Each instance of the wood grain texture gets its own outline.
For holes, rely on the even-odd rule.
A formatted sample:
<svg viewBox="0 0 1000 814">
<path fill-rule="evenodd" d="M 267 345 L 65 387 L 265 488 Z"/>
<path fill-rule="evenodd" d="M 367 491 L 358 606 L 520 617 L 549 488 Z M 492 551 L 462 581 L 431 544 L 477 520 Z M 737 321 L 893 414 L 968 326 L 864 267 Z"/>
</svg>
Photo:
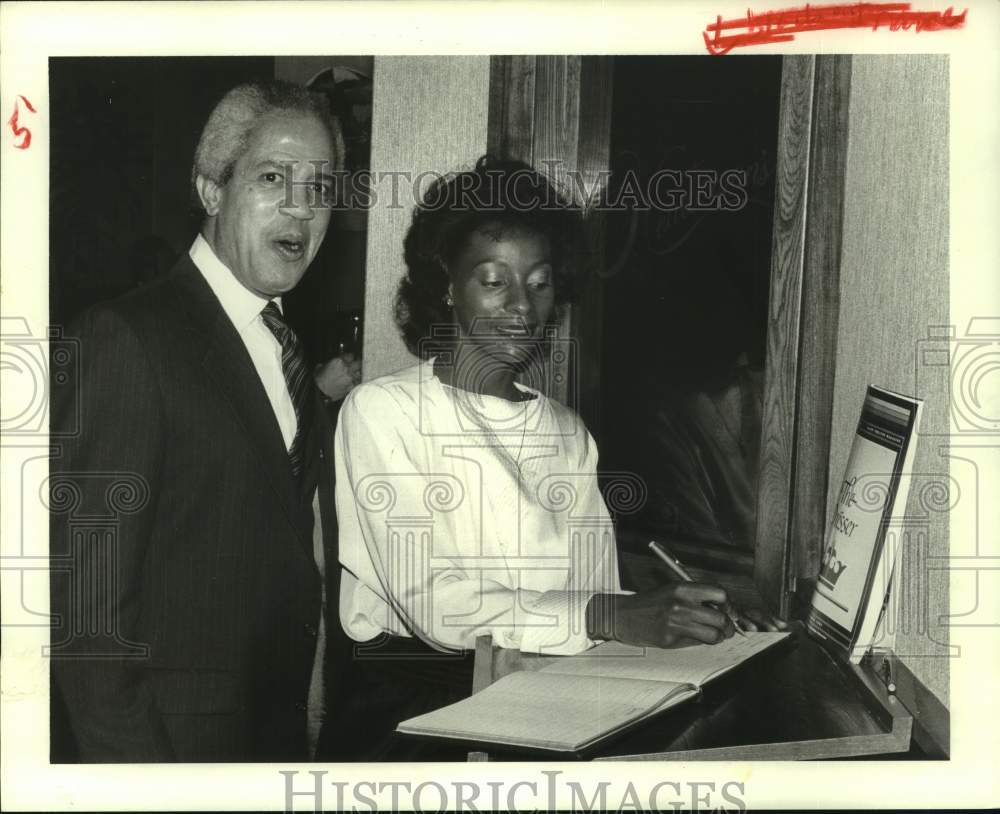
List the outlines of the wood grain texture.
<svg viewBox="0 0 1000 814">
<path fill-rule="evenodd" d="M 602 273 L 604 269 L 606 236 L 606 213 L 588 210 L 587 199 L 595 199 L 600 173 L 609 169 L 614 61 L 612 57 L 586 56 L 581 62 L 577 166 L 581 186 L 573 189 L 575 199 L 584 209 L 584 225 L 577 267 L 576 287 L 577 295 L 571 332 L 572 344 L 575 349 L 574 362 L 569 371 L 569 389 L 568 400 L 580 414 L 591 433 L 600 445 L 601 433 L 600 400 L 604 320 Z"/>
<path fill-rule="evenodd" d="M 566 171 L 576 169 L 579 127 L 581 57 L 568 55 L 551 56 L 540 56 L 536 58 L 534 131 L 533 136 L 533 163 L 540 169 L 553 168 L 547 173 L 562 181 Z"/>
<path fill-rule="evenodd" d="M 622 756 L 596 758 L 596 760 L 633 761 L 712 761 L 735 760 L 770 761 L 830 759 L 903 753 L 910 749 L 910 721 L 900 722 L 896 729 L 887 733 L 807 740 L 774 744 L 760 744 L 674 751 Z"/>
<path fill-rule="evenodd" d="M 730 675 L 708 683 L 698 703 L 682 705 L 636 727 L 581 758 L 632 760 L 707 760 L 711 759 L 800 760 L 901 753 L 909 750 L 913 724 L 912 715 L 900 701 L 888 694 L 871 665 L 849 666 L 807 636 L 801 623 L 792 623 L 792 640 L 758 661 L 753 661 Z M 516 671 L 541 669 L 562 657 L 540 656 L 490 646 L 489 636 L 477 640 L 476 669 L 485 675 L 488 669 L 494 681 Z M 525 754 L 494 744 L 488 755 L 495 760 L 525 759 Z M 550 755 L 534 754 L 526 759 L 552 759 Z"/>
<path fill-rule="evenodd" d="M 949 382 L 921 366 L 922 349 L 933 327 L 949 324 L 949 61 L 943 55 L 854 55 L 852 63 L 850 120 L 840 281 L 840 313 L 829 466 L 828 508 L 835 504 L 836 490 L 845 468 L 866 386 L 872 383 L 924 399 L 926 404 L 906 514 L 913 533 L 903 549 L 895 583 L 899 600 L 893 649 L 914 675 L 948 706 L 948 591 L 949 571 L 931 569 L 929 559 L 949 556 L 949 512 L 927 498 L 937 483 L 954 500 L 958 498 L 948 472 L 966 465 L 956 450 L 953 465 L 947 448 Z M 962 550 L 973 551 L 976 540 L 961 540 Z M 965 511 L 965 504 L 958 502 L 952 511 Z"/>
<path fill-rule="evenodd" d="M 891 654 L 887 656 L 876 656 L 874 668 L 878 673 L 882 659 L 887 661 L 889 666 L 889 674 L 896 687 L 896 697 L 899 698 L 913 716 L 913 736 L 915 741 L 929 757 L 947 757 L 950 753 L 950 718 L 948 710 L 941 702 L 912 672 L 897 656 Z"/>
<path fill-rule="evenodd" d="M 532 136 L 532 164 L 559 184 L 567 185 L 567 173 L 576 170 L 579 130 L 581 56 L 555 55 L 536 57 L 534 126 Z M 578 320 L 573 307 L 566 309 L 559 327 L 559 341 L 549 360 L 545 394 L 575 409 L 578 401 L 570 392 L 571 369 L 579 355 L 573 336 L 573 326 Z"/>
<path fill-rule="evenodd" d="M 490 685 L 494 681 L 492 636 L 488 634 L 476 637 L 475 656 L 473 674 L 472 694 L 476 694 Z"/>
<path fill-rule="evenodd" d="M 371 161 L 372 172 L 410 172 L 414 178 L 421 172 L 442 173 L 471 166 L 486 149 L 490 58 L 486 56 L 384 57 L 375 57 Z M 363 359 L 365 381 L 401 369 L 415 361 L 400 338 L 393 317 L 393 304 L 398 284 L 405 271 L 402 256 L 402 246 L 414 202 L 410 183 L 399 183 L 402 207 L 390 206 L 390 184 L 386 184 L 369 214 Z"/>
<path fill-rule="evenodd" d="M 577 185 L 571 181 L 568 173 L 580 170 L 586 183 L 607 167 L 609 158 L 611 86 L 611 57 L 547 56 L 508 56 L 491 58 L 490 72 L 489 146 L 506 156 L 528 162 L 560 184 L 571 198 L 580 198 Z M 559 341 L 553 353 L 544 389 L 546 394 L 578 410 L 583 404 L 578 391 L 585 380 L 593 390 L 600 381 L 592 368 L 599 367 L 600 312 L 599 287 L 594 281 L 579 304 L 566 308 L 559 326 Z M 589 225 L 580 257 L 576 261 L 580 275 L 589 278 L 603 254 L 603 230 Z M 588 377 L 580 375 L 579 365 L 588 364 Z M 587 403 L 596 405 L 596 399 L 588 399 Z"/>
<path fill-rule="evenodd" d="M 822 547 L 828 525 L 827 492 L 834 381 L 839 304 L 840 264 L 847 151 L 851 55 L 822 55 L 816 57 L 804 255 L 798 397 L 792 515 L 790 540 L 793 575 L 803 578 L 815 577 L 819 572 Z"/>
<path fill-rule="evenodd" d="M 493 654 L 492 637 L 488 634 L 477 637 L 476 641 L 472 689 L 471 694 L 475 694 L 481 691 L 493 683 Z M 489 754 L 484 751 L 470 751 L 467 755 L 467 762 L 489 762 Z"/>
<path fill-rule="evenodd" d="M 809 56 L 785 56 L 783 61 L 777 159 L 766 365 L 758 484 L 757 523 L 755 553 L 755 580 L 765 601 L 780 615 L 786 615 L 789 607 L 788 586 L 789 552 L 787 542 L 789 536 L 795 452 L 795 415 L 797 406 L 798 354 L 802 299 L 802 269 L 815 57 Z"/>
<path fill-rule="evenodd" d="M 490 152 L 529 163 L 533 163 L 533 143 L 536 97 L 536 69 L 537 57 L 531 55 L 491 56 L 490 71 L 489 127 L 488 143 Z"/>
</svg>

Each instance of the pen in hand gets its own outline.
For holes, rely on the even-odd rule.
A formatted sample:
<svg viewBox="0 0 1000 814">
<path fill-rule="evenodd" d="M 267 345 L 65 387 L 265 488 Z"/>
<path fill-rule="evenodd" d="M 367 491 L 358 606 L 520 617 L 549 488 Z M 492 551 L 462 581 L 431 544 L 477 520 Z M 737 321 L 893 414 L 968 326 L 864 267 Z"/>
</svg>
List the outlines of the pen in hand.
<svg viewBox="0 0 1000 814">
<path fill-rule="evenodd" d="M 683 567 L 666 549 L 663 545 L 655 541 L 650 541 L 649 547 L 658 558 L 677 576 L 683 581 L 688 582 L 695 582 L 688 572 Z M 720 609 L 730 620 L 733 624 L 736 631 L 742 636 L 746 636 L 746 634 L 742 629 L 738 619 L 731 606 L 727 603 L 725 607 Z"/>
</svg>

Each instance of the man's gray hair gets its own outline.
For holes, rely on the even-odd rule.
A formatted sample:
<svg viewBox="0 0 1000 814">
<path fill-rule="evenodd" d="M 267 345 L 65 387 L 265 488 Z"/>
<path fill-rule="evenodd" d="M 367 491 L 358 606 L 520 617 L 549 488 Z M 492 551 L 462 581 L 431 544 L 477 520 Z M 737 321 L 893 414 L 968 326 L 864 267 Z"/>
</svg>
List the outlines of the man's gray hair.
<svg viewBox="0 0 1000 814">
<path fill-rule="evenodd" d="M 340 124 L 331 112 L 326 98 L 299 85 L 281 80 L 241 84 L 229 91 L 218 103 L 208 118 L 196 148 L 191 176 L 193 202 L 202 209 L 195 183 L 197 176 L 201 175 L 223 187 L 232 177 L 236 163 L 245 152 L 255 129 L 264 117 L 274 113 L 313 115 L 329 129 L 334 146 L 333 169 L 338 170 L 344 167 L 345 149 Z"/>
</svg>

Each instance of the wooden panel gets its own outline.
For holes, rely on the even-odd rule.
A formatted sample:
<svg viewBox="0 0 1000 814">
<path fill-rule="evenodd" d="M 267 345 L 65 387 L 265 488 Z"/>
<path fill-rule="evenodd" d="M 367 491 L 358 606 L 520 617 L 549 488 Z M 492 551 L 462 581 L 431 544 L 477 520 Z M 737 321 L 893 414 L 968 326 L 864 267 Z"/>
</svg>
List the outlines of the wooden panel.
<svg viewBox="0 0 1000 814">
<path fill-rule="evenodd" d="M 472 690 L 472 694 L 476 694 L 493 683 L 493 655 L 492 638 L 489 634 L 477 637 L 476 642 Z"/>
<path fill-rule="evenodd" d="M 533 142 L 533 164 L 560 185 L 567 182 L 567 173 L 576 169 L 578 148 L 581 56 L 556 55 L 536 57 L 535 100 Z M 546 391 L 547 395 L 575 409 L 578 401 L 570 392 L 570 372 L 579 354 L 573 352 L 572 325 L 577 319 L 571 306 L 565 312 L 559 326 L 560 340 L 550 359 Z"/>
<path fill-rule="evenodd" d="M 475 656 L 473 674 L 472 694 L 478 693 L 493 683 L 493 657 L 492 636 L 484 635 L 476 638 Z M 467 756 L 467 762 L 486 762 L 490 759 L 486 751 L 470 751 Z"/>
<path fill-rule="evenodd" d="M 610 127 L 610 58 L 582 58 L 577 55 L 493 57 L 491 61 L 489 128 L 490 150 L 530 163 L 551 177 L 573 195 L 577 190 L 566 174 L 580 168 L 579 159 L 586 161 L 585 177 L 589 179 L 608 166 L 608 150 Z M 553 354 L 544 389 L 546 394 L 577 409 L 580 403 L 575 391 L 580 378 L 576 373 L 582 344 L 574 326 L 598 321 L 575 316 L 575 306 L 566 309 L 559 327 L 560 340 Z M 589 274 L 592 268 L 583 269 L 584 264 L 594 262 L 602 242 L 596 239 L 579 264 L 582 274 Z M 583 306 L 588 314 L 596 314 L 600 303 L 590 298 Z M 587 363 L 600 365 L 592 337 L 587 335 L 594 358 Z M 587 80 L 592 86 L 582 91 L 585 69 Z"/>
<path fill-rule="evenodd" d="M 949 521 L 968 506 L 949 473 L 952 464 L 947 451 L 949 378 L 930 375 L 922 360 L 931 330 L 949 322 L 949 63 L 947 55 L 854 55 L 852 62 L 850 121 L 840 283 L 841 300 L 829 475 L 828 507 L 835 505 L 837 483 L 844 472 L 866 386 L 873 383 L 926 400 L 906 515 L 912 530 L 897 567 L 898 615 L 894 615 L 895 641 L 885 641 L 946 707 L 948 703 L 949 578 L 963 591 L 975 591 L 975 583 L 930 565 L 949 555 Z M 973 554 L 975 539 L 954 540 L 958 553 Z M 955 469 L 960 472 L 962 452 L 956 451 Z M 937 341 L 932 347 L 947 348 L 947 341 Z M 930 499 L 936 490 L 945 500 Z"/>
<path fill-rule="evenodd" d="M 533 143 L 535 104 L 536 57 L 529 55 L 491 57 L 490 68 L 489 132 L 488 145 L 490 152 L 529 163 L 533 162 Z"/>
<path fill-rule="evenodd" d="M 792 624 L 793 639 L 729 675 L 707 684 L 698 703 L 681 705 L 635 727 L 580 757 L 616 760 L 801 760 L 902 753 L 910 749 L 913 719 L 906 707 L 888 692 L 871 664 L 847 665 L 806 635 L 801 623 Z M 488 636 L 477 640 L 476 671 L 484 680 L 488 673 L 494 681 L 516 671 L 540 669 L 562 658 L 492 647 Z M 492 759 L 551 759 L 551 754 L 519 751 L 495 744 L 488 749 Z M 474 759 L 487 759 L 480 753 Z"/>
<path fill-rule="evenodd" d="M 632 761 L 693 761 L 750 760 L 754 761 L 809 760 L 830 759 L 902 753 L 909 750 L 911 722 L 907 719 L 903 721 L 891 732 L 880 734 L 809 740 L 776 744 L 766 744 L 711 748 L 600 758 L 595 760 Z"/>
<path fill-rule="evenodd" d="M 755 580 L 765 601 L 782 617 L 788 613 L 788 551 L 795 444 L 799 333 L 801 320 L 802 268 L 813 83 L 815 57 L 809 56 L 786 56 L 783 62 L 777 160 L 766 365 L 759 469 L 755 558 Z"/>
<path fill-rule="evenodd" d="M 799 385 L 792 515 L 790 540 L 793 574 L 802 578 L 815 577 L 819 572 L 823 541 L 828 526 L 827 513 L 828 464 L 834 392 L 834 370 L 839 309 L 840 261 L 848 137 L 848 113 L 851 59 L 849 55 L 816 56 L 812 132 L 808 187 L 810 192 L 807 210 L 799 363 Z"/>
<path fill-rule="evenodd" d="M 442 173 L 471 166 L 486 149 L 489 90 L 489 56 L 461 57 L 375 57 L 371 164 L 373 172 L 410 172 L 414 178 L 421 172 Z M 401 249 L 414 202 L 410 183 L 399 183 L 402 206 L 391 206 L 388 182 L 369 214 L 364 333 L 364 378 L 368 380 L 400 369 L 415 361 L 401 340 L 393 318 L 393 305 L 399 281 L 405 272 Z"/>
<path fill-rule="evenodd" d="M 913 736 L 915 741 L 928 756 L 934 758 L 948 757 L 950 750 L 950 718 L 948 710 L 934 694 L 920 681 L 913 674 L 906 664 L 894 655 L 877 655 L 874 660 L 874 670 L 878 673 L 882 668 L 886 670 L 887 680 L 894 682 L 896 695 L 913 716 Z"/>
<path fill-rule="evenodd" d="M 552 177 L 563 181 L 566 171 L 576 169 L 579 126 L 581 56 L 540 56 L 536 58 L 534 131 L 533 136 L 533 163 Z"/>
<path fill-rule="evenodd" d="M 585 210 L 583 237 L 578 265 L 577 296 L 571 333 L 575 349 L 574 362 L 569 372 L 568 400 L 580 414 L 588 428 L 599 444 L 601 435 L 600 396 L 601 388 L 603 313 L 603 275 L 605 259 L 606 213 Z M 597 183 L 610 166 L 610 144 L 614 61 L 612 57 L 589 56 L 583 58 L 581 66 L 577 163 L 577 170 L 582 188 L 575 191 L 579 204 L 585 205 L 588 197 L 598 195 Z"/>
</svg>

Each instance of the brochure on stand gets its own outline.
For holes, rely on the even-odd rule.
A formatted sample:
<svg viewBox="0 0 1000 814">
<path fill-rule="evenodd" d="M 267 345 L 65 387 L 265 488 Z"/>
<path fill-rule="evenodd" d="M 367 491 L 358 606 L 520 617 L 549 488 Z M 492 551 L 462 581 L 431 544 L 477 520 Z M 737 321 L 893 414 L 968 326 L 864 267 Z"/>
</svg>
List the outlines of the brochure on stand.
<svg viewBox="0 0 1000 814">
<path fill-rule="evenodd" d="M 831 642 L 856 665 L 870 647 L 885 604 L 895 563 L 898 557 L 921 408 L 921 401 L 870 385 L 867 392 L 845 473 L 838 489 L 836 504 L 824 547 L 820 571 L 807 620 L 810 632 Z"/>
</svg>

